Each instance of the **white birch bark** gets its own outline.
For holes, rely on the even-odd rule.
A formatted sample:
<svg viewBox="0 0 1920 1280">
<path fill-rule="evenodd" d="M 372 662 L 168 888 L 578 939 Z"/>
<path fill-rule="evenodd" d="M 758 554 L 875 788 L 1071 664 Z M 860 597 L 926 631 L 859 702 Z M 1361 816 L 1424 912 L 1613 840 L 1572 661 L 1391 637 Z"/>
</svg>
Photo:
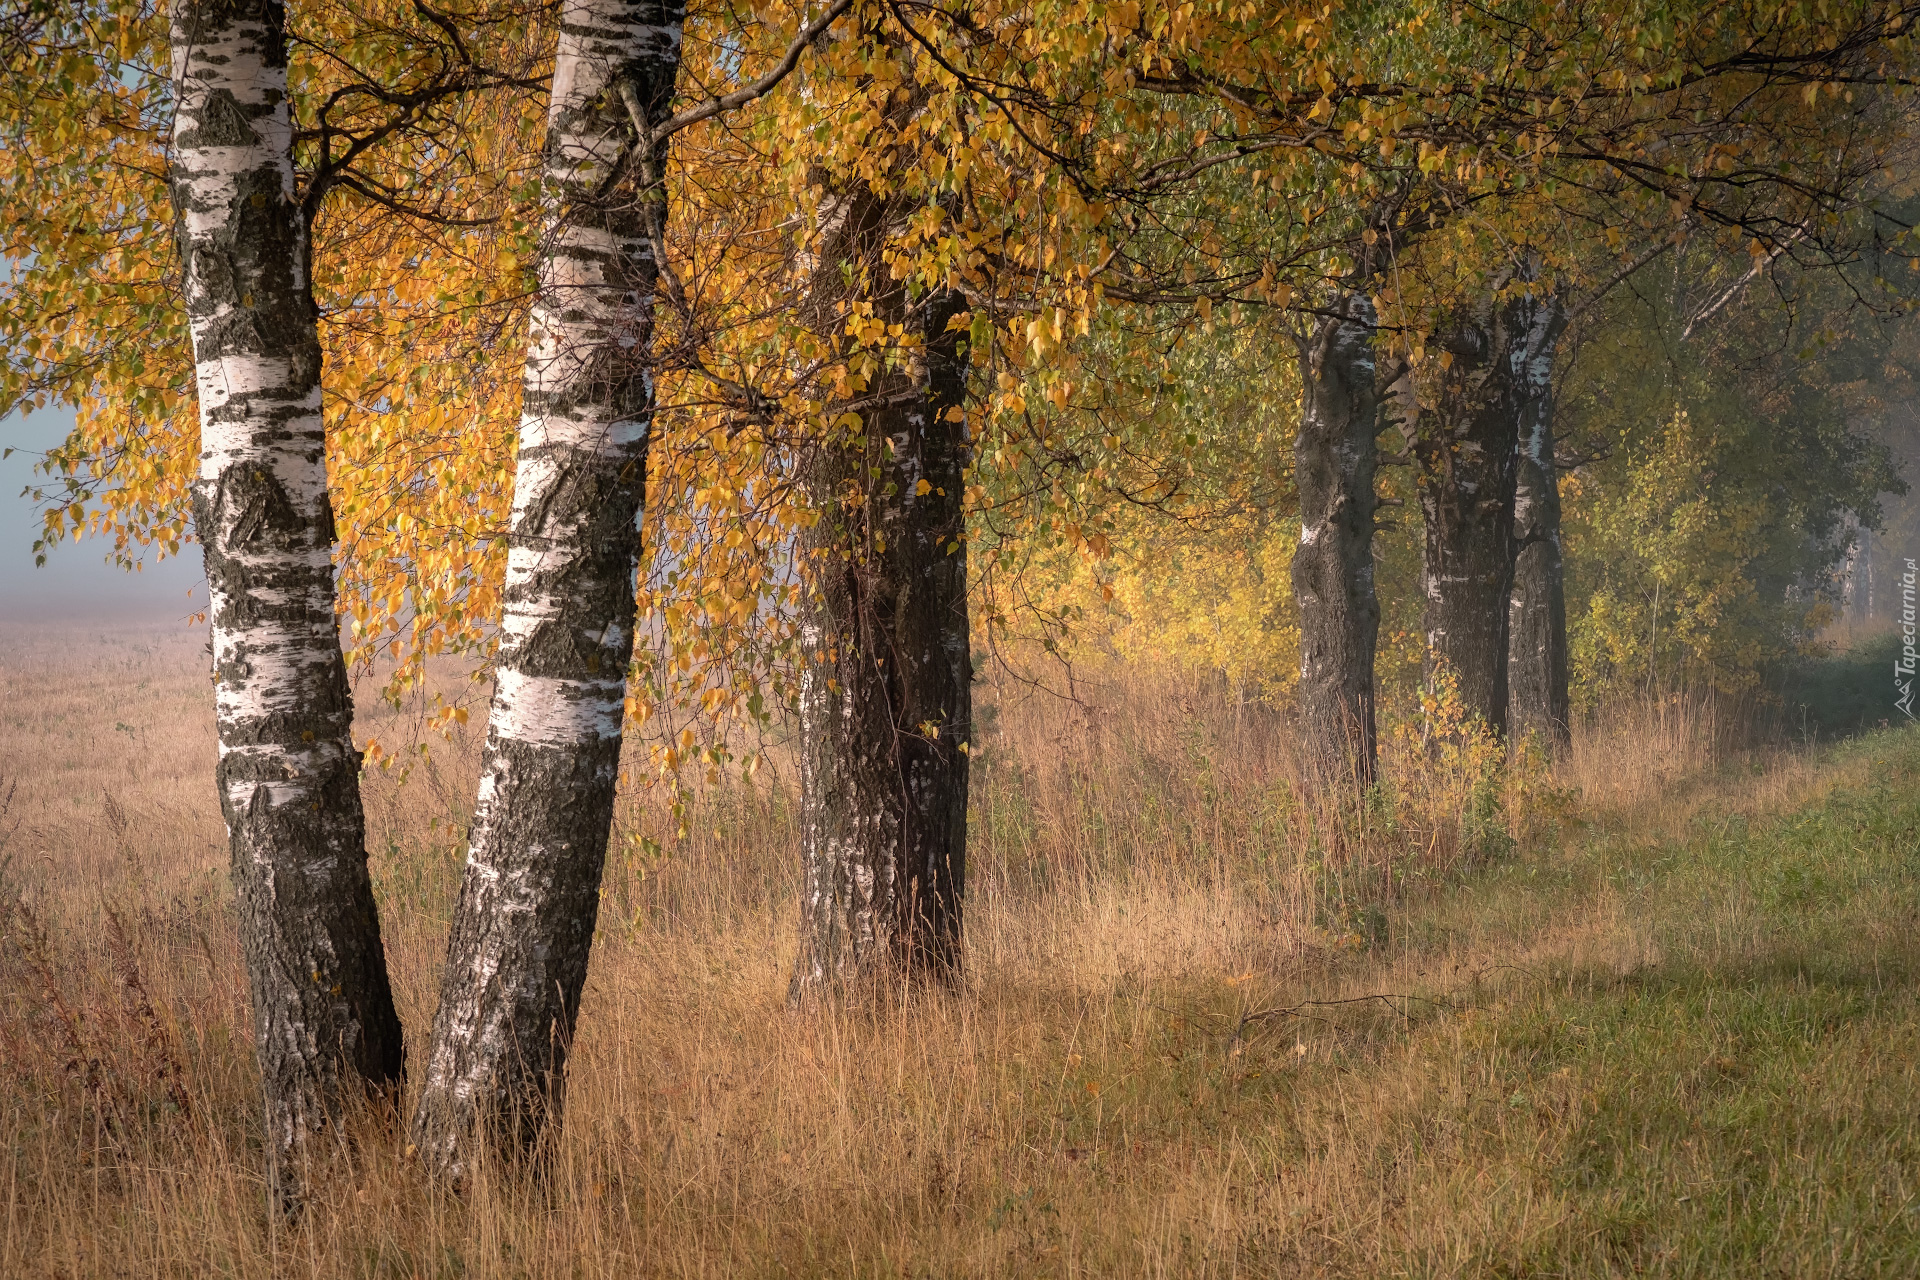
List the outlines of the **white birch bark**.
<svg viewBox="0 0 1920 1280">
<path fill-rule="evenodd" d="M 497 679 L 470 847 L 414 1130 L 416 1147 L 428 1165 L 457 1179 L 464 1174 L 480 1131 L 513 1154 L 532 1146 L 556 1111 L 597 916 L 599 886 L 611 821 L 634 624 L 634 583 L 652 411 L 650 355 L 657 270 L 652 245 L 664 214 L 658 177 L 666 148 L 638 135 L 636 110 L 654 127 L 667 117 L 677 81 L 684 4 L 655 0 L 565 0 L 545 155 L 545 234 L 527 356 Z"/>
<path fill-rule="evenodd" d="M 298 1190 L 292 1160 L 339 1107 L 344 1085 L 355 1079 L 397 1089 L 403 1056 L 367 868 L 350 695 L 338 636 L 320 385 L 321 353 L 309 284 L 307 227 L 293 179 L 284 8 L 275 0 L 177 0 L 171 14 L 172 71 L 177 97 L 171 179 L 198 391 L 202 451 L 192 502 L 208 575 L 219 738 L 218 789 L 227 824 L 265 1100 L 271 1182 L 285 1204 Z"/>
</svg>

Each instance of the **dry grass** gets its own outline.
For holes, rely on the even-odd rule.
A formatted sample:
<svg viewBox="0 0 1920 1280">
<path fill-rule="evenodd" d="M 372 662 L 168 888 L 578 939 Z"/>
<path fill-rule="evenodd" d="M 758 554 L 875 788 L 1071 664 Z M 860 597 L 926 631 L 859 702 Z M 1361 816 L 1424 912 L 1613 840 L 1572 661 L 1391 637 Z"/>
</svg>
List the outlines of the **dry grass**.
<svg viewBox="0 0 1920 1280">
<path fill-rule="evenodd" d="M 354 1155 L 315 1173 L 311 1211 L 289 1228 L 264 1213 L 247 1020 L 211 785 L 212 727 L 196 636 L 0 633 L 0 780 L 11 914 L 0 950 L 1 1276 L 1170 1275 L 1736 1274 L 1910 1273 L 1917 1160 L 1910 1101 L 1920 1028 L 1909 997 L 1911 887 L 1885 868 L 1911 845 L 1912 812 L 1885 786 L 1818 829 L 1779 815 L 1867 778 L 1904 739 L 1833 756 L 1739 755 L 1668 711 L 1591 733 L 1559 777 L 1391 738 L 1388 785 L 1352 813 L 1324 813 L 1301 800 L 1279 719 L 1218 705 L 1198 689 L 1109 672 L 1080 705 L 999 688 L 976 797 L 967 989 L 800 1016 L 781 1007 L 795 920 L 791 805 L 777 782 L 703 796 L 688 840 L 656 858 L 639 837 L 666 834 L 664 814 L 624 804 L 561 1136 L 547 1183 L 487 1171 L 464 1203 L 422 1183 L 371 1116 Z M 402 789 L 376 773 L 366 786 L 371 840 L 400 1007 L 420 1059 L 478 758 L 467 738 L 439 746 Z"/>
<path fill-rule="evenodd" d="M 1766 731 L 1766 710 L 1741 700 L 1723 700 L 1703 692 L 1668 692 L 1658 697 L 1623 700 L 1597 712 L 1576 736 L 1571 755 L 1558 771 L 1558 779 L 1581 797 L 1585 810 L 1660 831 L 1677 829 L 1699 812 L 1777 813 L 1809 802 L 1839 786 L 1855 785 L 1867 774 L 1867 756 L 1795 750 L 1776 741 Z"/>
</svg>

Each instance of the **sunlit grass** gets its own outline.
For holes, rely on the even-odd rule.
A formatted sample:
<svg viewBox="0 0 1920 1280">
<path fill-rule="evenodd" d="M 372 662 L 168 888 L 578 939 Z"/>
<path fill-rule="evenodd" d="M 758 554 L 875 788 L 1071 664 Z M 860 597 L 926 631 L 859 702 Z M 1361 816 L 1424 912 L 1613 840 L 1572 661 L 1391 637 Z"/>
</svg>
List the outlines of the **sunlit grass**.
<svg viewBox="0 0 1920 1280">
<path fill-rule="evenodd" d="M 191 642 L 160 636 L 13 645 L 0 672 L 0 772 L 16 784 L 5 884 L 33 913 L 11 916 L 0 952 L 0 1275 L 624 1276 L 1907 1275 L 1920 1271 L 1919 1081 L 1920 742 L 1893 731 L 1820 752 L 1733 753 L 1699 707 L 1625 709 L 1553 777 L 1402 754 L 1379 795 L 1352 812 L 1315 812 L 1292 779 L 1284 720 L 1211 702 L 1202 689 L 1116 672 L 1085 707 L 987 690 L 998 709 L 975 799 L 968 986 L 798 1016 L 782 1006 L 796 923 L 791 805 L 776 781 L 703 797 L 687 843 L 649 853 L 661 814 L 624 807 L 562 1132 L 543 1183 L 488 1169 L 464 1203 L 418 1180 L 393 1130 L 369 1115 L 291 1226 L 265 1215 L 245 996 L 211 795 L 211 724 Z M 403 788 L 369 777 L 370 836 L 398 996 L 420 1061 L 476 760 L 463 739 L 442 745 Z M 125 948 L 105 928 L 109 908 L 128 924 Z"/>
</svg>

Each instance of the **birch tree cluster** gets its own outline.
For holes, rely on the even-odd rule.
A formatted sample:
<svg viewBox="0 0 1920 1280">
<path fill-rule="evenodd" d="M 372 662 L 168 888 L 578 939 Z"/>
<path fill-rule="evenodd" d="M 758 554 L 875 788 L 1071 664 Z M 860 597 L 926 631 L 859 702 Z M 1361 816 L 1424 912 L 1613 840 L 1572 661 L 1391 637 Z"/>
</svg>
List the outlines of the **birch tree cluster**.
<svg viewBox="0 0 1920 1280">
<path fill-rule="evenodd" d="M 1485 733 L 1565 745 L 1578 690 L 1636 673 L 1677 644 L 1731 679 L 1812 633 L 1820 579 L 1897 479 L 1860 434 L 1843 385 L 1793 361 L 1804 345 L 1880 360 L 1901 338 L 1913 249 L 1912 3 L 1247 3 L 1242 0 L 843 0 L 710 5 L 672 0 L 170 0 L 10 0 L 0 11 L 1 410 L 70 406 L 78 425 L 44 465 L 42 550 L 86 534 L 126 561 L 198 545 L 207 567 L 223 803 L 250 979 L 275 1196 L 297 1209 L 300 1160 L 359 1098 L 409 1110 L 412 1155 L 457 1183 L 485 1144 L 531 1159 L 560 1116 L 617 789 L 752 770 L 751 729 L 795 725 L 801 790 L 798 1010 L 890 982 L 956 983 L 964 975 L 967 803 L 979 656 L 1022 636 L 1051 651 L 1116 617 L 1137 653 L 1192 660 L 1291 710 L 1317 785 L 1350 796 L 1373 784 L 1383 679 L 1445 677 Z M 491 685 L 484 764 L 426 1062 L 405 1063 L 367 868 L 358 774 L 406 745 L 354 739 L 348 669 L 376 663 L 400 698 L 445 654 Z M 1736 374 L 1791 346 L 1767 380 Z"/>
</svg>

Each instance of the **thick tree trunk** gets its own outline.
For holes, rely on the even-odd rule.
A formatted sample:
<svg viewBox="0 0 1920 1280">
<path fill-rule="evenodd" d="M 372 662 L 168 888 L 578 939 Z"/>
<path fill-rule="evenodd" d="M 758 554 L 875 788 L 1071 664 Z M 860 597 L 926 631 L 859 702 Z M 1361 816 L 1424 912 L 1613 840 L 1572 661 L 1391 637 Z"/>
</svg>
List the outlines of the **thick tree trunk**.
<svg viewBox="0 0 1920 1280">
<path fill-rule="evenodd" d="M 1465 711 L 1495 733 L 1507 732 L 1510 601 L 1514 570 L 1514 513 L 1519 425 L 1525 408 L 1525 382 L 1521 372 L 1536 301 L 1519 298 L 1496 305 L 1492 300 L 1456 313 L 1437 340 L 1443 358 L 1428 360 L 1411 439 L 1420 470 L 1419 493 L 1424 519 L 1423 610 L 1429 680 L 1443 668 L 1454 675 Z"/>
<path fill-rule="evenodd" d="M 971 672 L 962 496 L 969 443 L 958 411 L 964 395 L 965 355 L 946 322 L 962 308 L 956 296 L 938 292 L 909 307 L 904 291 L 885 280 L 878 253 L 890 220 L 885 203 L 864 188 L 843 203 L 822 252 L 822 279 L 835 280 L 845 262 L 880 316 L 919 325 L 927 343 L 922 365 L 879 377 L 869 391 L 903 401 L 867 412 L 859 438 L 822 444 L 807 464 L 807 486 L 821 517 L 801 546 L 808 589 L 802 607 L 803 669 L 800 696 L 803 885 L 801 953 L 788 994 L 797 1005 L 876 978 L 923 975 L 950 977 L 958 971 L 964 882 Z"/>
<path fill-rule="evenodd" d="M 1510 602 L 1509 731 L 1516 740 L 1537 734 L 1549 753 L 1559 754 L 1570 744 L 1570 705 L 1560 497 L 1554 451 L 1552 370 L 1557 343 L 1566 321 L 1565 309 L 1550 297 L 1533 303 L 1523 346 L 1512 357 L 1518 362 L 1519 394 L 1523 409 L 1519 432 L 1514 518 L 1515 558 Z"/>
<path fill-rule="evenodd" d="M 1373 306 L 1363 294 L 1353 293 L 1342 299 L 1339 318 L 1323 318 L 1301 346 L 1302 411 L 1295 447 L 1295 476 L 1301 523 L 1300 543 L 1292 563 L 1292 583 L 1301 621 L 1301 676 L 1299 698 L 1302 738 L 1311 767 L 1328 783 L 1344 777 L 1363 789 L 1372 781 L 1376 755 L 1374 665 L 1379 617 L 1372 544 L 1377 497 L 1374 486 L 1378 413 Z"/>
<path fill-rule="evenodd" d="M 684 5 L 658 0 L 567 0 L 562 15 L 545 159 L 547 226 L 527 359 L 500 648 L 478 801 L 414 1134 L 423 1161 L 457 1180 L 482 1134 L 512 1157 L 531 1149 L 559 1108 L 567 1054 L 587 971 L 614 798 L 635 617 L 634 581 L 652 414 L 650 359 L 664 147 L 637 138 L 635 110 L 655 126 L 666 117 L 677 79 Z"/>
<path fill-rule="evenodd" d="M 349 685 L 338 636 L 321 392 L 321 351 L 310 289 L 308 228 L 293 185 L 284 8 L 275 0 L 181 0 L 170 15 L 176 106 L 171 192 L 176 212 L 201 417 L 202 451 L 192 502 L 209 585 L 219 741 L 218 788 L 227 825 L 264 1095 L 271 1186 L 284 1206 L 299 1194 L 295 1157 L 363 1083 L 391 1097 L 402 1079 L 403 1052 L 367 866 Z"/>
<path fill-rule="evenodd" d="M 945 330 L 949 319 L 965 309 L 959 294 L 942 292 L 926 301 L 924 400 L 909 407 L 894 447 L 894 493 L 889 512 L 888 548 L 899 584 L 894 613 L 894 648 L 899 654 L 900 706 L 896 721 L 906 808 L 903 856 L 913 934 L 908 944 L 932 968 L 949 974 L 958 968 L 965 880 L 972 676 L 963 484 L 970 453 L 962 407 L 967 387 L 962 335 Z"/>
</svg>

